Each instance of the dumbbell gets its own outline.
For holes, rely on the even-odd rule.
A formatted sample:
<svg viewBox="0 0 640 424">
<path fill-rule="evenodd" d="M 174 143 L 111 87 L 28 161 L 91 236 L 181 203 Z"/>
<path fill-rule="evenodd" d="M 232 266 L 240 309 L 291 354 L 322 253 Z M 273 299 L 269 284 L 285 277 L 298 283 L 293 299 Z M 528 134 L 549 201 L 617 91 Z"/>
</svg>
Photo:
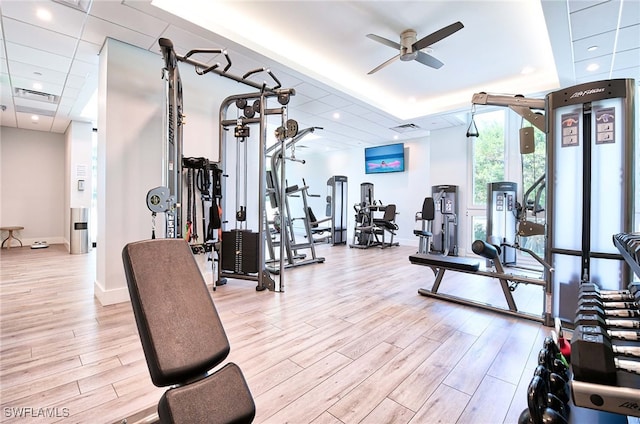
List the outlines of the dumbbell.
<svg viewBox="0 0 640 424">
<path fill-rule="evenodd" d="M 640 318 L 640 311 L 632 309 L 605 309 L 600 306 L 596 304 L 587 303 L 583 303 L 579 305 L 575 315 L 585 314 L 587 315 L 592 314 L 596 314 L 604 319 L 611 318 Z"/>
<path fill-rule="evenodd" d="M 573 376 L 576 380 L 600 384 L 617 385 L 617 371 L 620 370 L 640 374 L 640 362 L 626 359 L 620 359 L 615 356 L 614 348 L 606 334 L 598 330 L 598 326 L 588 326 L 578 325 L 574 331 L 571 345 L 572 351 L 572 366 Z"/>
<path fill-rule="evenodd" d="M 640 262 L 640 233 L 630 233 L 626 234 L 620 234 L 614 235 L 614 238 L 624 245 L 625 250 L 636 259 L 636 261 Z"/>
<path fill-rule="evenodd" d="M 614 344 L 609 331 L 600 327 L 596 326 L 585 326 L 579 325 L 574 331 L 574 333 L 588 334 L 595 335 L 601 335 L 611 344 L 612 348 L 614 354 L 619 355 L 634 357 L 640 359 L 640 344 L 634 343 L 632 342 L 626 345 L 618 345 Z M 638 333 L 636 333 L 637 338 Z"/>
<path fill-rule="evenodd" d="M 574 321 L 575 326 L 582 325 L 586 325 L 597 326 L 613 330 L 621 328 L 632 329 L 640 329 L 640 320 L 614 319 L 603 318 L 596 313 L 578 313 Z"/>
<path fill-rule="evenodd" d="M 611 339 L 615 339 L 627 341 L 640 341 L 640 331 L 608 329 L 606 326 L 604 319 L 598 316 L 588 315 L 578 315 L 575 321 L 575 326 L 592 327 L 592 326 L 598 328 Z M 608 320 L 612 322 L 616 320 Z"/>
<path fill-rule="evenodd" d="M 527 408 L 519 415 L 518 424 L 567 424 L 569 411 L 561 400 L 553 394 L 548 392 L 545 381 L 538 375 L 534 375 L 527 389 Z"/>
<path fill-rule="evenodd" d="M 578 308 L 582 305 L 594 305 L 602 307 L 605 310 L 627 309 L 634 310 L 640 310 L 639 306 L 637 302 L 611 301 L 603 301 L 599 299 L 591 297 L 580 297 L 578 303 Z"/>
<path fill-rule="evenodd" d="M 640 283 L 631 283 L 626 290 L 617 291 L 615 290 L 601 290 L 595 283 L 582 283 L 579 288 L 579 298 L 583 298 L 592 297 L 597 298 L 603 301 L 621 301 L 640 302 Z"/>
</svg>

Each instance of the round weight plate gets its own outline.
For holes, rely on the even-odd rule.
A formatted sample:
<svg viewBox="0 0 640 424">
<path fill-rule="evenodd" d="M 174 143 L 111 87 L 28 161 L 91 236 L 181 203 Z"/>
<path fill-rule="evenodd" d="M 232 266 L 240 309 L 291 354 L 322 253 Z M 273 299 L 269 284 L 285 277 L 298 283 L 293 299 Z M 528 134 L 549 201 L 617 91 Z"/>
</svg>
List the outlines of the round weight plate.
<svg viewBox="0 0 640 424">
<path fill-rule="evenodd" d="M 246 107 L 247 103 L 246 99 L 237 99 L 235 103 L 238 109 L 243 109 Z"/>
<path fill-rule="evenodd" d="M 260 101 L 261 100 L 257 99 L 253 102 L 253 108 L 256 113 L 260 113 L 261 112 L 260 107 Z"/>
<path fill-rule="evenodd" d="M 292 119 L 290 119 L 286 121 L 286 136 L 290 138 L 291 138 L 295 137 L 298 133 L 298 122 Z"/>
<path fill-rule="evenodd" d="M 244 107 L 244 113 L 247 118 L 253 118 L 255 114 L 255 111 L 253 107 L 249 105 L 248 105 Z"/>
</svg>

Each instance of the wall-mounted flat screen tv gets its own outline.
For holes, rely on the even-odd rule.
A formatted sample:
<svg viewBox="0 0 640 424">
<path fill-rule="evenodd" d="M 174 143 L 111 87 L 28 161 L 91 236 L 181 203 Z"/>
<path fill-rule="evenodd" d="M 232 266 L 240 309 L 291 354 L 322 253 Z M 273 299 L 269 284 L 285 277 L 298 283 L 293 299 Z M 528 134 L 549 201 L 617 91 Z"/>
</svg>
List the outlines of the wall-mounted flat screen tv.
<svg viewBox="0 0 640 424">
<path fill-rule="evenodd" d="M 365 173 L 368 174 L 398 172 L 403 172 L 405 169 L 404 146 L 403 142 L 394 144 L 386 145 L 365 148 Z"/>
</svg>

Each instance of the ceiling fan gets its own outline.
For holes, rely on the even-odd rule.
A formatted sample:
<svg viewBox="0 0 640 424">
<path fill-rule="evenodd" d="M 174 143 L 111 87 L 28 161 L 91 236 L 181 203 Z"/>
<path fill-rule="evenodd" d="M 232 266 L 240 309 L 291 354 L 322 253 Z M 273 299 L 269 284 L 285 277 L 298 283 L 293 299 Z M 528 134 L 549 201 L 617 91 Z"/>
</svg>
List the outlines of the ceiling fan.
<svg viewBox="0 0 640 424">
<path fill-rule="evenodd" d="M 427 66 L 437 69 L 443 66 L 442 62 L 430 55 L 420 51 L 451 35 L 464 27 L 462 23 L 458 21 L 428 35 L 417 41 L 416 42 L 417 35 L 416 31 L 412 29 L 407 29 L 400 34 L 400 44 L 377 35 L 373 34 L 367 34 L 367 37 L 380 43 L 399 50 L 399 54 L 393 57 L 367 73 L 370 75 L 390 64 L 397 59 L 404 61 L 408 61 L 415 60 Z"/>
</svg>

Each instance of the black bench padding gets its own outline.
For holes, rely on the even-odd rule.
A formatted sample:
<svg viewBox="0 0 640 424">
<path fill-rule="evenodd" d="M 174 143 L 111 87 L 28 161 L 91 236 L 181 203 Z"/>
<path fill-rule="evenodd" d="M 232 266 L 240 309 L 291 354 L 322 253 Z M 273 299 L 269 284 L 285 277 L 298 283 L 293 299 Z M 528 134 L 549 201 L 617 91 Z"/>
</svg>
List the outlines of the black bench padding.
<svg viewBox="0 0 640 424">
<path fill-rule="evenodd" d="M 472 272 L 477 272 L 481 264 L 478 260 L 462 257 L 445 256 L 428 254 L 417 253 L 409 256 L 410 263 L 414 264 L 450 269 Z"/>
<path fill-rule="evenodd" d="M 203 375 L 227 358 L 230 348 L 228 340 L 199 268 L 187 243 L 181 239 L 155 239 L 128 244 L 123 251 L 123 261 L 133 308 L 143 348 L 153 383 L 160 387 L 177 384 Z"/>
<path fill-rule="evenodd" d="M 251 423 L 255 415 L 255 405 L 250 391 L 239 367 L 231 362 L 211 373 L 227 356 L 230 350 L 230 345 L 216 309 L 199 267 L 193 256 L 189 244 L 183 239 L 154 239 L 127 244 L 122 251 L 123 262 L 135 318 L 152 381 L 157 387 L 174 386 L 163 395 L 158 405 L 158 413 L 161 423 Z"/>
<path fill-rule="evenodd" d="M 472 251 L 478 255 L 486 258 L 492 260 L 498 257 L 499 253 L 499 248 L 485 241 L 477 239 L 472 244 Z"/>
<path fill-rule="evenodd" d="M 162 423 L 183 423 L 187 424 L 200 423 L 214 424 L 241 423 L 251 423 L 255 414 L 255 406 L 241 371 L 235 364 L 229 363 L 209 377 L 188 385 L 171 389 L 164 393 L 158 404 L 158 414 Z M 220 402 L 224 398 L 227 402 Z"/>
</svg>

